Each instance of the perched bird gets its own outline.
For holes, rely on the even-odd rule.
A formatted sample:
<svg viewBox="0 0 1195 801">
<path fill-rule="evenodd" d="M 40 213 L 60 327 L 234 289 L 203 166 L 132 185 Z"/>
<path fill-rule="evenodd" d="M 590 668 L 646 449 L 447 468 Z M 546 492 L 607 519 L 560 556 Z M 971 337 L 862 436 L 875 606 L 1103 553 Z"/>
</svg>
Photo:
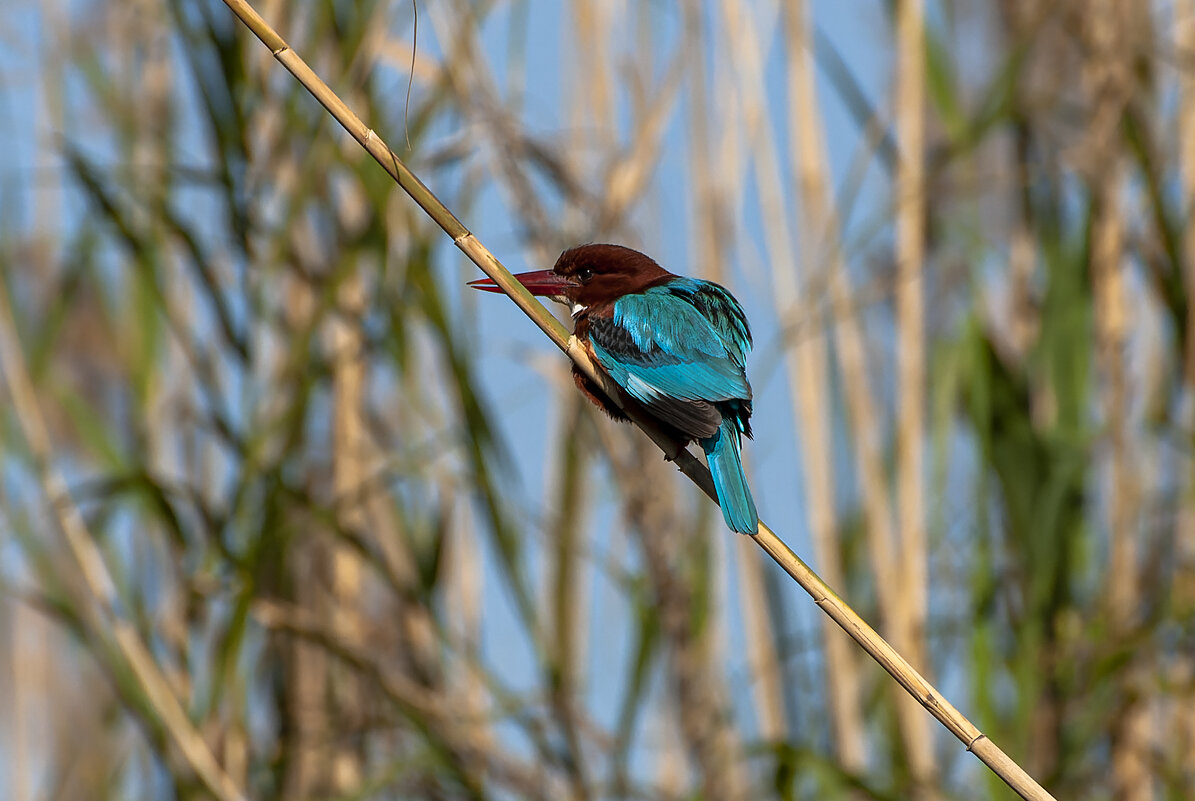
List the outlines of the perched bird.
<svg viewBox="0 0 1195 801">
<path fill-rule="evenodd" d="M 589 244 L 563 251 L 553 269 L 519 274 L 514 277 L 534 295 L 545 296 L 570 306 L 575 323 L 573 332 L 595 362 L 622 391 L 621 404 L 655 418 L 680 442 L 698 441 L 705 452 L 726 525 L 739 533 L 756 533 L 758 516 L 740 459 L 741 435 L 751 436 L 752 392 L 745 373 L 745 360 L 753 342 L 742 307 L 726 289 L 713 282 L 674 275 L 637 250 L 610 244 Z M 574 366 L 574 379 L 583 393 L 617 420 L 629 420 L 616 403 Z M 501 292 L 491 279 L 470 282 L 478 290 Z"/>
</svg>

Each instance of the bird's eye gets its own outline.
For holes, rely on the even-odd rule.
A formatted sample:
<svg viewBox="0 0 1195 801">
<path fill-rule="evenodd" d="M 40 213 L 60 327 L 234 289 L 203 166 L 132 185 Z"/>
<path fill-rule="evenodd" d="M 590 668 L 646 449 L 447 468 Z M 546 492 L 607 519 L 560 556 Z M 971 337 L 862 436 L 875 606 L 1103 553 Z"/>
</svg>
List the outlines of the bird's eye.
<svg viewBox="0 0 1195 801">
<path fill-rule="evenodd" d="M 577 272 L 577 276 L 581 282 L 588 282 L 593 276 L 593 271 L 588 267 L 582 267 Z"/>
</svg>

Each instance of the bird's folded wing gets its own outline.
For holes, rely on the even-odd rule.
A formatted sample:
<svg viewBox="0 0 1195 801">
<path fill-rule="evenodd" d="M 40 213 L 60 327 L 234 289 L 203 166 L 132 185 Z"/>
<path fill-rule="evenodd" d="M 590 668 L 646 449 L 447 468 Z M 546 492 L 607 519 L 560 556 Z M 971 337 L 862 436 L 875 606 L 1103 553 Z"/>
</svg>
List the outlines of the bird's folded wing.
<svg viewBox="0 0 1195 801">
<path fill-rule="evenodd" d="M 589 339 L 599 363 L 628 394 L 648 407 L 656 415 L 695 437 L 710 437 L 722 418 L 712 403 L 752 397 L 742 365 L 749 339 L 744 346 L 736 331 L 717 331 L 718 318 L 710 319 L 682 297 L 661 291 L 620 298 L 611 317 L 589 317 Z M 736 305 L 730 310 L 741 314 Z"/>
</svg>

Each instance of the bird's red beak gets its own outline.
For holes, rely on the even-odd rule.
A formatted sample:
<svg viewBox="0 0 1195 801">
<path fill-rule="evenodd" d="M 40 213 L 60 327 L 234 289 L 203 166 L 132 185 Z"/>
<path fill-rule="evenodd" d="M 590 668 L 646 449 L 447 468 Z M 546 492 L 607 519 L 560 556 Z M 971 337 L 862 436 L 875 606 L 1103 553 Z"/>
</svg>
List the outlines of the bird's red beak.
<svg viewBox="0 0 1195 801">
<path fill-rule="evenodd" d="M 512 276 L 521 283 L 532 295 L 541 296 L 563 296 L 566 289 L 576 285 L 567 278 L 559 275 L 552 270 L 541 270 L 516 274 Z M 469 282 L 469 286 L 484 291 L 498 293 L 502 292 L 501 288 L 491 279 L 487 278 Z"/>
</svg>

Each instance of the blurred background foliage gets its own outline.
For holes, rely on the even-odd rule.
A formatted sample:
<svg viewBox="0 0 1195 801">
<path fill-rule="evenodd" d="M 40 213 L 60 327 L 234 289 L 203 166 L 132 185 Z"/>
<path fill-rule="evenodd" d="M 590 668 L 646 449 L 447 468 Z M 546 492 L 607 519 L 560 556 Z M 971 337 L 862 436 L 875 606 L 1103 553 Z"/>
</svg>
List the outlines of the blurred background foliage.
<svg viewBox="0 0 1195 801">
<path fill-rule="evenodd" d="M 472 274 L 449 242 L 215 0 L 16 3 L 1 10 L 0 277 L 5 403 L 0 410 L 0 783 L 9 799 L 189 798 L 978 799 L 1013 797 L 835 629 L 634 432 L 617 428 L 576 397 L 564 362 L 501 300 L 462 293 Z M 745 301 L 756 332 L 757 443 L 747 448 L 764 517 L 991 737 L 1061 799 L 1195 798 L 1195 393 L 1195 236 L 1195 1 L 779 2 L 447 1 L 421 5 L 414 73 L 410 2 L 261 2 L 256 8 L 510 267 L 546 265 L 576 241 L 618 240 L 645 248 L 674 270 L 724 281 Z"/>
</svg>

